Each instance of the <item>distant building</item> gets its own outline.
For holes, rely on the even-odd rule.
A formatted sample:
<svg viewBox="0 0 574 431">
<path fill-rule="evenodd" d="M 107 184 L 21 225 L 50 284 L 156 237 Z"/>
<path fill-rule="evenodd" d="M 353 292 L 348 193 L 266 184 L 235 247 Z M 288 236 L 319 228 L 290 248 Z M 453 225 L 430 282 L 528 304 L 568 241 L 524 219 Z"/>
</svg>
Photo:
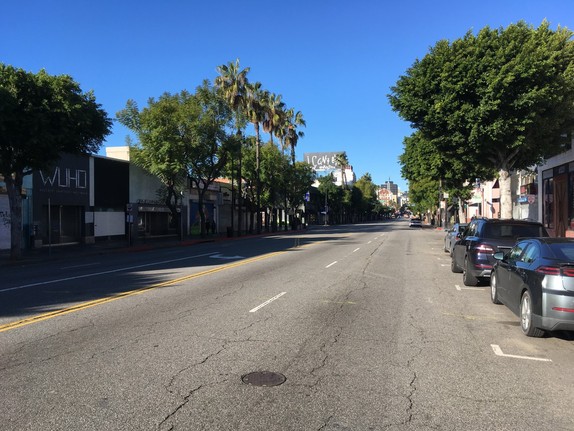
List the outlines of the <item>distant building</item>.
<svg viewBox="0 0 574 431">
<path fill-rule="evenodd" d="M 393 195 L 398 196 L 399 192 L 398 185 L 393 182 L 394 181 L 389 180 L 380 186 L 382 188 L 390 191 Z"/>
</svg>

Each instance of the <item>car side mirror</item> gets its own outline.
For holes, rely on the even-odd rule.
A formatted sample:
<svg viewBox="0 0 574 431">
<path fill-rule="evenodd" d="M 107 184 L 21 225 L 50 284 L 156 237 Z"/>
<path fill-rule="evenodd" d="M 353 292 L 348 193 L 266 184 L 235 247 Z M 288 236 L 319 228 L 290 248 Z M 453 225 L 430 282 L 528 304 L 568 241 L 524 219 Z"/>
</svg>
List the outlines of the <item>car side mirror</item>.
<svg viewBox="0 0 574 431">
<path fill-rule="evenodd" d="M 494 259 L 501 261 L 504 259 L 505 254 L 502 252 L 497 252 L 493 254 Z"/>
</svg>

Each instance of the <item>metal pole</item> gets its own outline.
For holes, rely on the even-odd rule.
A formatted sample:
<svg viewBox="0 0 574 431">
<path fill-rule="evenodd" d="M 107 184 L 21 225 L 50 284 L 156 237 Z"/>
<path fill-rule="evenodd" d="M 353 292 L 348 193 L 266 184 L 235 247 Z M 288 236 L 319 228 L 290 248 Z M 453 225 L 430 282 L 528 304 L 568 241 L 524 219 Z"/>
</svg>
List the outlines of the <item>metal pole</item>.
<svg viewBox="0 0 574 431">
<path fill-rule="evenodd" d="M 328 193 L 326 190 L 325 195 L 325 216 L 324 223 L 325 227 L 327 225 L 327 221 L 328 205 Z"/>
</svg>

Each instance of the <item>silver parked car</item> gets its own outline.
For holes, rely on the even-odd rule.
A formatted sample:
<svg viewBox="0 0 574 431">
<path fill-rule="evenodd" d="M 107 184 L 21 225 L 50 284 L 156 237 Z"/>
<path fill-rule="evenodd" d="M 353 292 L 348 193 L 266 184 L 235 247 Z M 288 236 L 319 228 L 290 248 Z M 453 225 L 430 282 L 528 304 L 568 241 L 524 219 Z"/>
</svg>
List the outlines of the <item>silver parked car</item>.
<svg viewBox="0 0 574 431">
<path fill-rule="evenodd" d="M 508 253 L 498 252 L 493 255 L 496 260 L 490 279 L 492 302 L 496 304 L 503 303 L 520 318 L 522 331 L 525 335 L 537 337 L 544 335 L 544 331 L 567 330 L 574 331 L 574 238 L 531 238 L 518 241 Z"/>
<path fill-rule="evenodd" d="M 452 253 L 452 249 L 453 245 L 464 231 L 468 225 L 468 223 L 455 223 L 452 228 L 446 230 L 446 234 L 444 240 L 444 251 L 449 254 Z"/>
</svg>

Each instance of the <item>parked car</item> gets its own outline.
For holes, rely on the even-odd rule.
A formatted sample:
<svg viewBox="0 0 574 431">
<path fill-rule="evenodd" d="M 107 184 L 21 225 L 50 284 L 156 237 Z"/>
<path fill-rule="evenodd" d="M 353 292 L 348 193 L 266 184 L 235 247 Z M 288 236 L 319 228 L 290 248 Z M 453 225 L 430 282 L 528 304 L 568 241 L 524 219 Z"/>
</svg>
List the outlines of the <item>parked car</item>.
<svg viewBox="0 0 574 431">
<path fill-rule="evenodd" d="M 475 286 L 480 282 L 489 278 L 495 261 L 493 255 L 497 252 L 507 252 L 512 248 L 518 238 L 537 237 L 549 237 L 548 233 L 542 224 L 538 222 L 509 219 L 499 219 L 477 218 L 470 222 L 460 239 L 455 242 L 452 248 L 451 259 L 451 271 L 457 273 L 463 272 L 463 283 L 467 286 Z"/>
<path fill-rule="evenodd" d="M 411 218 L 410 221 L 409 226 L 412 227 L 422 227 L 422 220 L 419 218 Z"/>
<path fill-rule="evenodd" d="M 460 236 L 464 231 L 468 225 L 468 223 L 455 223 L 452 228 L 446 229 L 446 234 L 444 240 L 444 251 L 451 254 L 453 245 Z"/>
<path fill-rule="evenodd" d="M 545 331 L 564 330 L 574 331 L 574 238 L 533 238 L 519 241 L 508 253 L 498 252 L 493 255 L 496 260 L 490 279 L 492 302 L 496 304 L 504 303 L 514 314 L 520 317 L 522 331 L 526 336 L 541 337 Z"/>
</svg>

